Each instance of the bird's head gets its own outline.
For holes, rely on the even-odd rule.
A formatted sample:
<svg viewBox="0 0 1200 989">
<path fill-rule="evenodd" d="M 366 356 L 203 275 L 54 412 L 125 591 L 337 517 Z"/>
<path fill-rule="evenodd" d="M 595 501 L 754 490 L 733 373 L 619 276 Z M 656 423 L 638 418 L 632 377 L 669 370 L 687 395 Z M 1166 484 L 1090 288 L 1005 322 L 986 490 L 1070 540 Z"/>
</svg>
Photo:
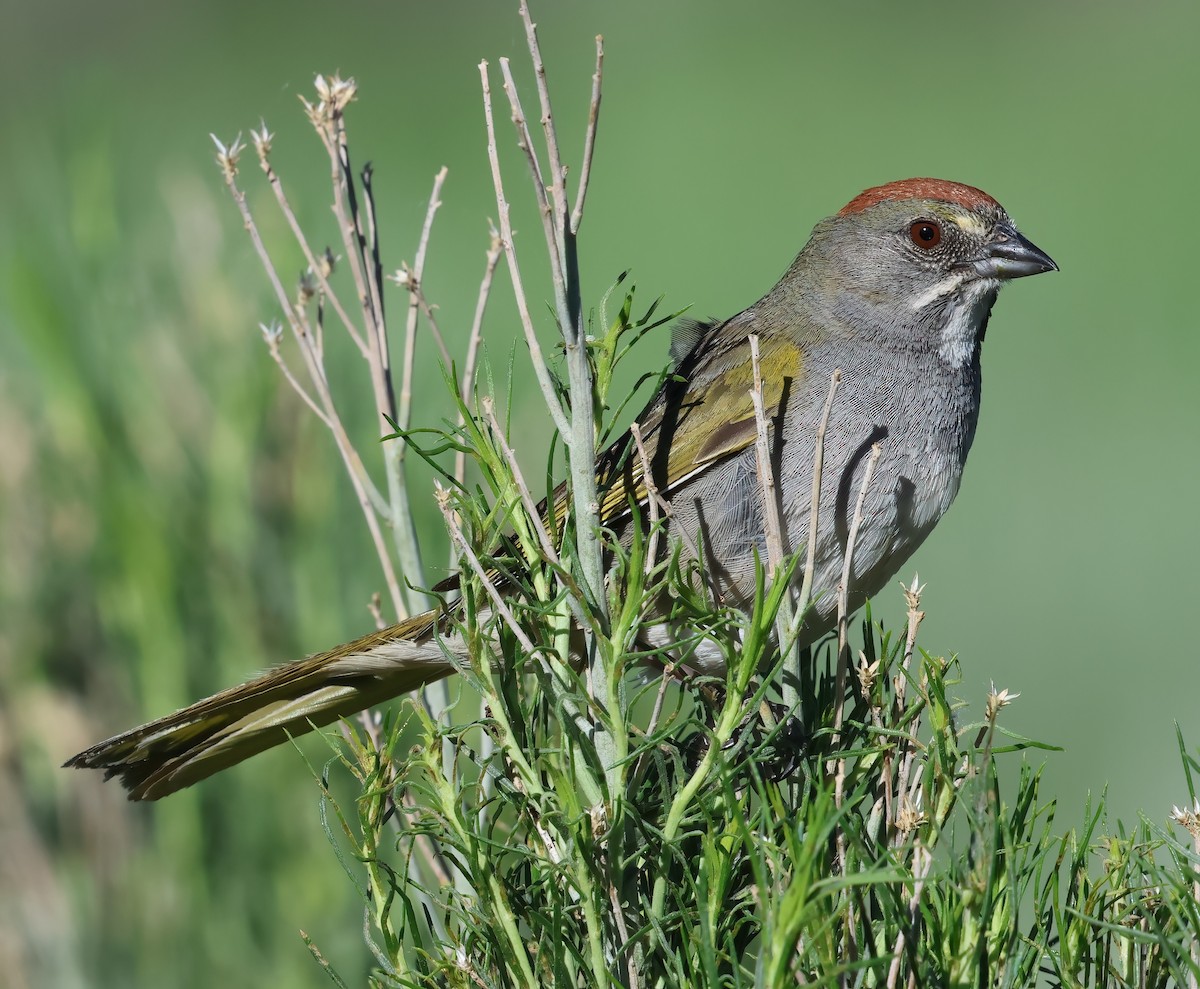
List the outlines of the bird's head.
<svg viewBox="0 0 1200 989">
<path fill-rule="evenodd" d="M 1053 260 L 1020 233 L 1011 218 L 995 199 L 977 188 L 944 180 L 915 177 L 866 190 L 814 229 L 812 238 L 775 291 L 837 318 L 841 324 L 871 333 L 947 335 L 938 341 L 956 362 L 976 346 L 999 287 L 1007 280 L 1058 269 Z"/>
</svg>

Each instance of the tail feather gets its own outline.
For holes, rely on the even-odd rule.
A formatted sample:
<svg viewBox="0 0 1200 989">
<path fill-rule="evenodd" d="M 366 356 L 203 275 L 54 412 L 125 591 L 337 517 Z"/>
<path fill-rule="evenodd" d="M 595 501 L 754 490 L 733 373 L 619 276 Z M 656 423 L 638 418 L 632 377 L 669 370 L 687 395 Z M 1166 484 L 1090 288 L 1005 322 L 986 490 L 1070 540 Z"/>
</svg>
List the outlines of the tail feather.
<svg viewBox="0 0 1200 989">
<path fill-rule="evenodd" d="M 174 792 L 296 736 L 449 675 L 454 669 L 434 636 L 442 620 L 441 612 L 432 611 L 301 661 L 277 667 L 248 682 L 212 696 L 165 717 L 110 738 L 69 759 L 66 766 L 104 769 L 107 779 L 117 775 L 133 800 L 154 800 Z"/>
</svg>

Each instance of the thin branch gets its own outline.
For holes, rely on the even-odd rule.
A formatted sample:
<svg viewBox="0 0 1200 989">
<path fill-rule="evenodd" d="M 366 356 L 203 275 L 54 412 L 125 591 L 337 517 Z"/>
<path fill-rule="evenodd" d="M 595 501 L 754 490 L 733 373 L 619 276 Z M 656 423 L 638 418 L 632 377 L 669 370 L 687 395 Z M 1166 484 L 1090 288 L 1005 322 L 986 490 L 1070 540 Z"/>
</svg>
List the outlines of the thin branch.
<svg viewBox="0 0 1200 989">
<path fill-rule="evenodd" d="M 425 316 L 429 326 L 430 334 L 438 350 L 440 358 L 447 369 L 452 365 L 452 358 L 437 320 L 436 307 L 429 302 L 424 294 L 422 284 L 414 283 L 410 290 L 417 300 L 421 313 Z"/>
<path fill-rule="evenodd" d="M 526 514 L 533 526 L 544 558 L 557 568 L 562 568 L 560 556 L 547 531 L 538 504 L 524 479 L 517 457 L 508 443 L 503 430 L 495 414 L 493 401 L 489 395 L 481 401 L 489 424 L 510 472 Z M 574 593 L 567 596 L 567 603 L 581 628 L 585 625 L 586 619 L 578 600 L 578 594 Z"/>
<path fill-rule="evenodd" d="M 368 602 L 367 607 L 377 630 L 382 630 L 387 627 L 388 623 L 383 615 L 381 605 L 381 598 L 378 592 L 374 592 Z"/>
<path fill-rule="evenodd" d="M 362 309 L 367 332 L 367 358 L 377 410 L 381 411 L 380 428 L 383 433 L 388 429 L 384 414 L 395 418 L 396 412 L 386 328 L 383 323 L 382 304 L 375 278 L 369 273 L 365 251 L 366 245 L 355 195 L 343 111 L 354 94 L 353 80 L 343 83 L 340 97 L 337 87 L 330 86 L 328 98 L 315 106 L 304 100 L 310 119 L 330 158 L 333 208 Z M 419 552 L 413 541 L 412 517 L 396 443 L 384 446 L 384 461 L 389 493 L 385 515 L 393 525 L 393 540 L 410 580 L 418 579 L 422 571 Z M 389 593 L 398 616 L 405 617 L 415 608 L 395 576 L 394 566 L 381 536 L 375 545 L 385 571 L 393 576 L 388 581 Z M 377 520 L 369 519 L 368 524 L 373 530 L 379 528 Z"/>
<path fill-rule="evenodd" d="M 786 550 L 783 530 L 780 518 L 776 479 L 771 461 L 769 427 L 765 412 L 758 335 L 750 334 L 748 338 L 752 358 L 753 386 L 750 393 L 756 421 L 755 453 L 760 492 L 763 508 L 763 525 L 768 558 L 768 575 L 772 581 L 782 565 Z M 801 649 L 798 638 L 789 638 L 789 630 L 795 625 L 793 586 L 789 587 L 780 601 L 775 621 L 779 650 L 789 652 L 787 667 L 798 676 L 801 660 Z M 798 703 L 798 683 L 784 694 L 785 706 L 796 717 L 794 705 Z M 764 711 L 770 716 L 769 707 L 764 706 Z M 785 676 L 785 685 L 791 678 Z"/>
<path fill-rule="evenodd" d="M 798 607 L 797 620 L 802 620 L 810 602 L 815 568 L 815 558 L 818 528 L 818 515 L 822 482 L 824 457 L 824 443 L 832 408 L 842 377 L 841 369 L 834 369 L 831 376 L 830 387 L 819 423 L 815 439 L 813 471 L 813 482 L 810 501 L 809 524 L 806 552 L 806 562 Z"/>
<path fill-rule="evenodd" d="M 279 368 L 285 379 L 317 418 L 328 428 L 332 428 L 332 424 L 326 414 L 294 375 L 283 357 L 279 344 L 279 334 L 269 327 L 259 326 L 262 330 L 270 355 Z"/>
<path fill-rule="evenodd" d="M 538 383 L 556 429 L 566 436 L 570 431 L 570 425 L 541 350 L 526 299 L 514 247 L 509 205 L 505 198 L 497 151 L 488 68 L 488 64 L 486 59 L 479 64 L 484 100 L 485 118 L 488 140 L 487 149 L 497 201 L 502 243 L 513 284 L 518 311 Z"/>
<path fill-rule="evenodd" d="M 648 575 L 655 565 L 660 531 L 659 523 L 660 515 L 660 505 L 665 504 L 654 482 L 652 463 L 645 448 L 639 424 L 635 422 L 630 425 L 630 433 L 634 441 L 642 468 L 642 481 L 646 490 L 646 500 L 648 512 L 648 526 L 650 534 L 645 553 L 644 572 Z"/>
<path fill-rule="evenodd" d="M 763 507 L 764 532 L 768 557 L 768 576 L 773 579 L 778 569 L 782 564 L 785 551 L 778 504 L 776 482 L 771 461 L 768 423 L 766 417 L 763 398 L 763 385 L 760 362 L 759 339 L 757 334 L 750 334 L 748 338 L 751 354 L 753 378 L 753 386 L 750 392 L 756 423 L 755 453 L 759 484 Z"/>
<path fill-rule="evenodd" d="M 380 407 L 381 416 L 392 415 L 403 433 L 410 427 L 418 320 L 422 304 L 421 286 L 432 227 L 437 211 L 441 204 L 440 195 L 448 170 L 443 166 L 435 177 L 413 265 L 406 280 L 409 293 L 399 406 L 395 405 L 394 389 L 389 362 L 386 326 L 381 320 L 377 344 L 388 407 Z M 414 580 L 424 574 L 424 566 L 410 504 L 405 465 L 409 442 L 401 436 L 385 447 L 384 460 L 389 489 L 394 542 L 403 570 Z M 374 220 L 374 208 L 369 169 L 364 168 L 363 177 L 371 229 L 373 265 L 372 287 L 375 292 L 380 270 Z M 445 685 L 437 685 L 422 692 L 430 710 L 445 711 L 448 695 Z M 430 602 L 411 590 L 408 595 L 410 607 L 427 606 Z M 431 320 L 435 338 L 446 361 L 448 356 L 435 323 Z M 436 704 L 429 701 L 429 689 L 440 696 Z M 378 300 L 378 311 L 382 318 L 382 300 Z"/>
<path fill-rule="evenodd" d="M 814 443 L 812 488 L 810 498 L 808 530 L 806 544 L 806 561 L 795 610 L 785 643 L 780 643 L 781 649 L 788 648 L 797 640 L 809 610 L 815 574 L 815 559 L 824 462 L 824 444 L 833 405 L 840 385 L 842 374 L 836 367 L 831 374 L 829 390 L 818 425 Z M 802 675 L 800 650 L 793 650 L 784 671 L 781 695 L 785 710 L 798 710 L 800 703 L 799 689 Z"/>
<path fill-rule="evenodd" d="M 311 248 L 286 195 L 279 177 L 269 160 L 270 138 L 264 123 L 262 131 L 254 136 L 260 164 L 275 195 L 277 204 L 306 260 L 309 270 L 317 280 L 323 297 L 328 299 L 351 339 L 364 357 L 368 354 L 367 345 L 334 291 L 327 277 L 326 265 L 319 262 Z"/>
<path fill-rule="evenodd" d="M 913 864 L 914 888 L 909 903 L 909 926 L 914 929 L 917 922 L 919 905 L 932 862 L 932 854 L 918 840 L 913 846 Z M 896 989 L 898 979 L 906 942 L 906 931 L 902 929 L 897 936 L 893 951 L 886 985 L 887 989 Z"/>
<path fill-rule="evenodd" d="M 674 516 L 670 501 L 661 495 L 653 477 L 652 462 L 645 447 L 639 425 L 635 422 L 630 425 L 630 432 L 635 441 L 643 469 L 642 483 L 645 487 L 647 500 L 652 499 L 663 519 L 669 520 Z M 697 562 L 702 560 L 699 544 L 685 528 L 681 528 L 673 534 Z M 715 601 L 721 598 L 715 583 L 709 587 Z"/>
<path fill-rule="evenodd" d="M 844 691 L 849 662 L 848 631 L 849 607 L 849 590 L 852 572 L 853 555 L 862 518 L 866 498 L 874 472 L 882 451 L 880 444 L 876 443 L 872 445 L 865 468 L 849 531 L 843 559 L 843 568 L 838 590 L 837 608 L 838 612 L 838 667 L 836 692 L 837 704 L 834 727 L 836 739 L 843 722 Z"/>
<path fill-rule="evenodd" d="M 298 343 L 311 378 L 316 382 L 323 378 L 323 373 L 313 359 L 312 348 L 306 344 L 311 338 L 304 311 L 295 307 L 266 248 L 249 208 L 244 192 L 236 182 L 236 168 L 223 166 L 226 184 L 242 218 L 243 225 L 250 237 L 255 251 L 262 265 L 281 308 Z M 218 155 L 218 161 L 222 159 L 225 155 Z"/>
<path fill-rule="evenodd" d="M 316 309 L 316 315 L 313 340 L 313 348 L 318 362 L 323 368 L 324 364 L 325 316 L 325 299 L 330 297 L 322 293 L 317 296 Z"/>
<path fill-rule="evenodd" d="M 519 624 L 504 598 L 496 587 L 494 582 L 483 567 L 463 532 L 455 513 L 450 505 L 451 492 L 439 483 L 435 483 L 435 497 L 439 508 L 443 515 L 452 539 L 466 559 L 471 570 L 478 578 L 492 600 L 493 604 L 523 650 L 529 655 L 535 655 L 538 651 Z"/>
<path fill-rule="evenodd" d="M 377 245 L 370 242 L 363 228 L 362 212 L 359 208 L 348 142 L 348 136 L 343 109 L 335 109 L 332 115 L 332 137 L 335 154 L 335 202 L 340 204 L 343 233 L 357 278 L 363 312 L 380 357 L 385 382 L 390 379 L 390 363 L 377 256 Z M 365 185 L 364 190 L 368 210 L 370 210 L 370 168 L 364 170 Z M 394 398 L 389 387 L 389 412 L 395 417 Z"/>
<path fill-rule="evenodd" d="M 669 684 L 675 676 L 678 668 L 673 662 L 665 662 L 663 666 L 663 673 L 661 678 L 658 692 L 644 734 L 647 739 L 651 738 L 657 729 L 664 703 L 666 690 Z M 638 771 L 640 771 L 641 759 L 639 759 Z"/>
<path fill-rule="evenodd" d="M 502 249 L 500 236 L 494 225 L 490 225 L 491 241 L 486 256 L 485 271 L 481 281 L 469 336 L 465 361 L 460 384 L 460 396 L 464 405 L 468 404 L 474 389 L 477 364 L 482 337 L 483 319 L 491 291 L 494 275 Z M 465 479 L 466 471 L 466 450 L 459 450 L 455 456 L 454 478 L 461 484 Z M 458 417 L 458 425 L 462 426 L 465 422 L 464 415 L 461 410 Z"/>
<path fill-rule="evenodd" d="M 907 610 L 906 621 L 906 637 L 902 668 L 906 674 L 910 669 L 918 631 L 925 614 L 919 607 L 924 586 L 919 583 L 919 576 L 915 574 L 910 586 L 904 589 Z M 895 689 L 897 712 L 903 707 L 907 684 L 907 677 L 903 676 L 897 679 Z"/>
<path fill-rule="evenodd" d="M 853 554 L 862 520 L 865 501 L 876 466 L 881 454 L 881 446 L 875 442 L 868 458 L 854 511 L 844 552 L 842 577 L 837 591 L 838 621 L 838 660 L 835 691 L 835 706 L 833 744 L 838 745 L 841 740 L 840 732 L 844 721 L 845 691 L 849 659 L 849 649 L 847 644 L 849 587 L 852 570 Z M 840 809 L 844 799 L 844 787 L 846 768 L 846 759 L 838 758 L 835 779 L 835 806 Z M 839 867 L 844 873 L 845 867 L 844 834 L 840 826 L 837 833 L 837 844 Z"/>
<path fill-rule="evenodd" d="M 533 184 L 550 258 L 552 282 L 556 299 L 566 296 L 565 255 L 561 245 L 560 227 L 557 221 L 557 207 L 547 195 L 547 190 L 532 143 L 532 137 L 511 72 L 509 60 L 501 57 L 500 64 L 504 82 L 504 89 L 510 104 L 513 122 L 518 132 L 518 146 L 525 154 L 533 179 Z M 570 331 L 569 322 L 560 311 L 561 330 L 566 336 Z"/>
<path fill-rule="evenodd" d="M 915 574 L 911 585 L 904 590 L 908 610 L 906 628 L 906 641 L 901 673 L 895 679 L 895 718 L 902 717 L 905 694 L 918 631 L 925 614 L 919 607 L 923 588 Z M 908 796 L 909 780 L 913 765 L 919 751 L 915 738 L 919 722 L 914 722 L 909 728 L 904 754 L 900 762 L 896 788 L 897 804 L 902 805 L 904 799 Z M 896 828 L 896 814 L 889 817 L 888 824 L 894 844 L 898 844 L 902 837 Z"/>
<path fill-rule="evenodd" d="M 562 162 L 550 99 L 546 72 L 537 36 L 536 27 L 531 18 L 527 0 L 521 0 L 519 11 L 525 27 L 527 46 L 532 59 L 541 112 L 541 119 L 551 175 L 550 195 L 553 202 L 553 223 L 555 231 L 566 232 L 567 210 L 565 187 L 565 172 Z M 567 268 L 566 246 L 557 234 L 551 241 L 548 237 L 548 245 L 558 250 L 557 264 L 561 271 Z"/>
<path fill-rule="evenodd" d="M 552 214 L 552 206 L 547 195 L 548 191 L 538 157 L 534 147 L 532 133 L 519 96 L 519 92 L 511 73 L 511 64 L 508 58 L 502 56 L 499 60 L 503 81 L 503 88 L 510 104 L 511 119 L 518 134 L 518 148 L 525 154 L 535 185 L 535 194 L 538 194 L 538 208 L 544 218 Z"/>
<path fill-rule="evenodd" d="M 608 885 L 610 902 L 622 945 L 628 945 L 630 941 L 629 934 L 620 897 L 615 885 L 610 881 Z M 635 951 L 626 951 L 626 980 L 624 984 L 630 989 L 640 989 L 640 984 Z"/>
<path fill-rule="evenodd" d="M 377 408 L 395 417 L 394 400 L 389 382 L 390 366 L 386 335 L 379 324 L 377 313 L 372 307 L 363 254 L 364 240 L 356 213 L 352 175 L 349 171 L 348 151 L 340 145 L 339 129 L 344 134 L 344 128 L 339 128 L 336 121 L 342 112 L 319 104 L 315 107 L 305 101 L 310 119 L 329 156 L 333 194 L 332 207 L 364 317 L 366 329 L 366 354 Z M 381 422 L 381 430 L 387 426 Z"/>
<path fill-rule="evenodd" d="M 494 225 L 489 225 L 491 240 L 486 256 L 484 274 L 481 281 L 469 336 L 461 383 L 461 393 L 465 399 L 473 391 L 478 355 L 482 338 L 482 328 L 485 311 L 489 300 L 495 271 L 502 251 L 502 244 L 500 236 Z"/>
<path fill-rule="evenodd" d="M 494 438 L 499 447 L 511 474 L 520 499 L 535 531 L 541 551 L 545 558 L 556 566 L 561 565 L 558 553 L 546 529 L 536 502 L 525 481 L 515 454 L 505 438 L 503 429 L 497 419 L 491 397 L 485 397 L 482 401 L 483 409 Z"/>
<path fill-rule="evenodd" d="M 362 169 L 360 175 L 363 191 L 363 200 L 367 221 L 367 235 L 364 241 L 364 250 L 369 250 L 370 264 L 366 266 L 371 294 L 372 306 L 380 332 L 385 332 L 386 322 L 385 306 L 382 291 L 383 269 L 376 220 L 375 200 L 373 186 L 373 170 L 369 162 Z M 338 115 L 339 140 L 343 148 L 343 157 L 349 189 L 353 193 L 350 172 L 349 154 L 344 116 Z M 355 218 L 358 223 L 359 237 L 364 236 L 356 210 Z"/>
<path fill-rule="evenodd" d="M 590 179 L 590 175 L 596 139 L 601 97 L 602 76 L 604 52 L 603 47 L 603 37 L 598 35 L 596 39 L 596 67 L 592 79 L 593 83 L 587 131 L 585 137 L 584 150 L 575 204 L 570 221 L 570 233 L 577 236 L 581 223 L 586 195 Z"/>
<path fill-rule="evenodd" d="M 417 330 L 420 308 L 419 290 L 423 279 L 426 256 L 433 223 L 437 211 L 441 204 L 440 195 L 448 170 L 443 166 L 435 177 L 417 249 L 407 285 L 410 294 L 405 331 L 405 343 L 401 386 L 397 421 L 403 431 L 409 429 L 411 422 L 412 389 L 415 361 Z M 402 461 L 408 444 L 404 444 L 399 457 Z"/>
</svg>

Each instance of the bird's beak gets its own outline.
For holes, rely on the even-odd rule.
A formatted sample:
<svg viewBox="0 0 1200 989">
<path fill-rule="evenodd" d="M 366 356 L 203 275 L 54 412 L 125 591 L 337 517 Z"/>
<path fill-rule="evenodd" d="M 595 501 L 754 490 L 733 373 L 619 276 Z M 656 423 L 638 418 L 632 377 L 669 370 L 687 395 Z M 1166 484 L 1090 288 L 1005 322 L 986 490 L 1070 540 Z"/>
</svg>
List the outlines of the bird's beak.
<svg viewBox="0 0 1200 989">
<path fill-rule="evenodd" d="M 1058 270 L 1058 266 L 1050 257 L 1022 235 L 1010 223 L 1003 223 L 997 227 L 985 257 L 975 262 L 973 266 L 981 277 L 986 278 L 1005 280 Z"/>
</svg>

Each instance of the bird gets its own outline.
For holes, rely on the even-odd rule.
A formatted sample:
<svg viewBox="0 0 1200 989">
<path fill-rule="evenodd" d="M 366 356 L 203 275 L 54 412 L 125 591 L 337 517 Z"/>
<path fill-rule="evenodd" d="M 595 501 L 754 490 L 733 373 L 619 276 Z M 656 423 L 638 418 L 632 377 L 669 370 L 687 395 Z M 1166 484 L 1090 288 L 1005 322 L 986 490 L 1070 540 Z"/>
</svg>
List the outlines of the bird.
<svg viewBox="0 0 1200 989">
<path fill-rule="evenodd" d="M 849 605 L 852 611 L 885 586 L 941 519 L 957 494 L 981 409 L 981 348 L 999 289 L 1012 279 L 1058 270 L 1054 260 L 1021 234 L 1000 202 L 976 187 L 943 179 L 911 178 L 868 188 L 819 224 L 779 281 L 757 302 L 727 320 L 681 321 L 671 343 L 672 369 L 636 420 L 645 455 L 636 455 L 628 432 L 597 456 L 598 520 L 627 544 L 647 513 L 632 510 L 654 496 L 666 505 L 664 546 L 696 556 L 721 603 L 748 610 L 754 598 L 758 561 L 766 558 L 764 506 L 757 468 L 751 337 L 757 341 L 763 408 L 771 430 L 780 533 L 786 551 L 807 551 L 817 437 L 835 371 L 841 380 L 825 422 L 812 576 L 812 601 L 799 637 L 802 645 L 814 643 L 833 627 L 850 522 L 868 459 L 875 459 L 853 550 Z M 98 769 L 119 778 L 133 800 L 160 799 L 288 739 L 449 676 L 466 653 L 453 603 L 444 605 L 297 662 L 287 663 L 164 717 L 109 738 L 72 757 L 65 766 Z M 639 632 L 646 646 L 667 647 L 681 635 L 663 613 Z M 702 673 L 721 673 L 724 653 L 700 644 L 688 657 L 689 666 Z"/>
</svg>

